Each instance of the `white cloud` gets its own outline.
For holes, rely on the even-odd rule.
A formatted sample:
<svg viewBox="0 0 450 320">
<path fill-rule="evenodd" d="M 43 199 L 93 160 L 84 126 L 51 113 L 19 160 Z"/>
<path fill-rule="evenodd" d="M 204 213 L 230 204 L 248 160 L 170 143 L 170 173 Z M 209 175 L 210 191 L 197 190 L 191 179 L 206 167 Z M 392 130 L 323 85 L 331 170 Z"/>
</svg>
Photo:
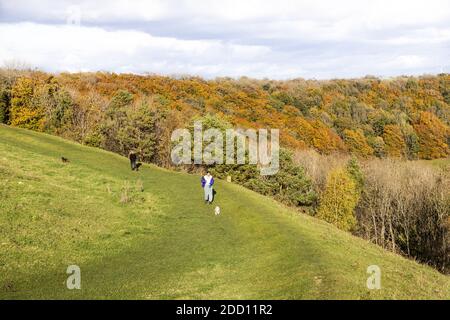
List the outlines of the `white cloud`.
<svg viewBox="0 0 450 320">
<path fill-rule="evenodd" d="M 423 67 L 427 65 L 427 59 L 421 56 L 415 55 L 401 55 L 399 56 L 394 58 L 390 61 L 386 63 L 385 62 L 385 67 L 390 68 L 396 67 L 401 69 L 405 69 L 407 70 L 413 68 L 419 68 Z"/>
<path fill-rule="evenodd" d="M 270 49 L 262 46 L 252 46 L 238 45 L 215 40 L 202 41 L 196 40 L 179 40 L 174 38 L 160 37 L 154 37 L 146 33 L 138 31 L 107 31 L 97 27 L 57 26 L 43 25 L 31 23 L 20 23 L 18 24 L 0 24 L 0 37 L 2 41 L 2 46 L 0 50 L 0 60 L 7 61 L 14 59 L 52 71 L 67 70 L 71 71 L 106 70 L 121 72 L 155 72 L 167 74 L 192 72 L 200 74 L 204 72 L 209 76 L 219 73 L 235 76 L 233 64 L 237 61 L 242 64 L 248 64 L 250 71 L 253 64 L 270 53 Z"/>
<path fill-rule="evenodd" d="M 415 74 L 429 72 L 449 71 L 450 45 L 450 2 L 446 0 L 302 0 L 261 1 L 257 0 L 136 0 L 132 1 L 116 0 L 81 1 L 21 0 L 12 1 L 0 0 L 0 62 L 13 59 L 20 60 L 44 69 L 53 71 L 104 70 L 119 72 L 191 73 L 208 77 L 246 75 L 256 77 L 285 78 L 296 77 L 351 77 L 372 74 L 388 76 L 403 73 Z M 76 21 L 79 13 L 81 27 L 65 25 L 68 19 Z"/>
<path fill-rule="evenodd" d="M 287 19 L 324 21 L 353 20 L 358 23 L 362 21 L 376 28 L 400 25 L 445 22 L 450 16 L 448 0 L 343 0 L 282 0 L 272 1 L 250 0 L 116 0 L 99 0 L 95 1 L 85 0 L 74 1 L 66 0 L 24 0 L 6 1 L 1 2 L 4 13 L 33 18 L 44 19 L 48 18 L 65 20 L 67 13 L 67 8 L 71 6 L 78 6 L 87 22 L 116 22 L 120 20 L 147 21 L 184 17 L 185 19 L 198 20 L 247 21 L 259 19 L 270 20 L 282 20 Z"/>
</svg>

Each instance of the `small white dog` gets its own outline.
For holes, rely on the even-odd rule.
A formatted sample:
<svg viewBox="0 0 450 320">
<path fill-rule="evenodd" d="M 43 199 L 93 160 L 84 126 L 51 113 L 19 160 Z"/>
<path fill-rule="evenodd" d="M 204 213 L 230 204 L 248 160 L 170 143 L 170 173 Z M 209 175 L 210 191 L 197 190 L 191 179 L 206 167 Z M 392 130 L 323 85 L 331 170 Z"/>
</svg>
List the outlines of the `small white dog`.
<svg viewBox="0 0 450 320">
<path fill-rule="evenodd" d="M 220 213 L 220 208 L 221 207 L 217 206 L 215 208 L 215 215 L 219 215 Z"/>
</svg>

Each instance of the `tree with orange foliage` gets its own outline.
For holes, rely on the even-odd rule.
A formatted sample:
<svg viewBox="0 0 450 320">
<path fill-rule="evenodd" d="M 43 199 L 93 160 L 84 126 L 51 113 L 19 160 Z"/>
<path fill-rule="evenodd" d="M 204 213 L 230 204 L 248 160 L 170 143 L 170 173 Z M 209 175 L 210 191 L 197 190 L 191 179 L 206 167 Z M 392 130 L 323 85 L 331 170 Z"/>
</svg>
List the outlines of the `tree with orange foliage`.
<svg viewBox="0 0 450 320">
<path fill-rule="evenodd" d="M 360 130 L 355 130 L 345 129 L 343 132 L 345 142 L 349 148 L 352 153 L 360 156 L 364 157 L 373 156 L 374 152 L 373 148 L 369 145 L 362 131 Z"/>
<path fill-rule="evenodd" d="M 297 133 L 297 137 L 307 145 L 307 146 L 315 148 L 319 152 L 325 154 L 329 154 L 336 151 L 342 151 L 347 149 L 340 137 L 323 123 L 319 120 L 312 120 L 308 121 L 302 117 L 297 117 L 287 122 L 287 126 L 292 126 L 294 131 Z"/>
<path fill-rule="evenodd" d="M 384 130 L 382 137 L 384 141 L 385 145 L 385 151 L 388 157 L 393 157 L 398 157 L 396 158 L 404 157 L 406 153 L 406 144 L 401 130 L 399 126 L 395 125 L 385 125 Z"/>
</svg>

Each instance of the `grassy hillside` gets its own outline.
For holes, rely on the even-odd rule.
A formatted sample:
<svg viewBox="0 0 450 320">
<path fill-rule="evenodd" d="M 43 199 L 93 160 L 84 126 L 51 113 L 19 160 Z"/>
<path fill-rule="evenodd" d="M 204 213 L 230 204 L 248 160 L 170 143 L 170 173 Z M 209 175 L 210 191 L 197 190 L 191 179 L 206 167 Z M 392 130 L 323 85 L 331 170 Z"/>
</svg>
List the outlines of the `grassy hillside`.
<svg viewBox="0 0 450 320">
<path fill-rule="evenodd" d="M 217 181 L 217 204 L 223 212 L 219 217 L 213 214 L 214 206 L 204 205 L 198 176 L 177 173 L 145 165 L 138 173 L 130 171 L 127 159 L 108 152 L 79 145 L 52 136 L 0 125 L 0 298 L 75 298 L 198 299 L 226 298 L 249 299 L 329 299 L 338 298 L 373 299 L 450 298 L 450 279 L 434 270 L 385 251 L 313 218 L 299 214 L 255 193 L 233 184 Z M 67 265 L 80 265 L 82 278 L 82 289 L 69 291 L 65 286 Z M 367 267 L 374 264 L 380 266 L 382 273 L 382 290 L 366 289 Z M 64 165 L 60 160 L 61 155 L 72 161 Z"/>
<path fill-rule="evenodd" d="M 450 158 L 445 158 L 447 159 L 437 159 L 429 161 L 423 161 L 429 163 L 432 165 L 437 166 L 435 167 L 440 167 L 446 170 L 450 170 Z"/>
</svg>

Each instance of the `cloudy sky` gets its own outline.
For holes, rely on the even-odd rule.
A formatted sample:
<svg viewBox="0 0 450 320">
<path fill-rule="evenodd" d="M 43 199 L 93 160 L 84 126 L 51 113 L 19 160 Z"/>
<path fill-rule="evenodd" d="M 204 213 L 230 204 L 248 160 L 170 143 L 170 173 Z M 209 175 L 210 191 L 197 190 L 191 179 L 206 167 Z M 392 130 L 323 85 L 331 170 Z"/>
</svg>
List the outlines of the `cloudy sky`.
<svg viewBox="0 0 450 320">
<path fill-rule="evenodd" d="M 125 1 L 119 0 L 78 1 L 52 0 L 0 0 L 0 64 L 22 63 L 48 71 L 103 71 L 183 75 L 188 74 L 211 78 L 221 76 L 284 79 L 301 77 L 306 78 L 344 78 L 372 75 L 387 77 L 396 75 L 450 72 L 450 0 L 205 0 L 146 0 Z"/>
</svg>

